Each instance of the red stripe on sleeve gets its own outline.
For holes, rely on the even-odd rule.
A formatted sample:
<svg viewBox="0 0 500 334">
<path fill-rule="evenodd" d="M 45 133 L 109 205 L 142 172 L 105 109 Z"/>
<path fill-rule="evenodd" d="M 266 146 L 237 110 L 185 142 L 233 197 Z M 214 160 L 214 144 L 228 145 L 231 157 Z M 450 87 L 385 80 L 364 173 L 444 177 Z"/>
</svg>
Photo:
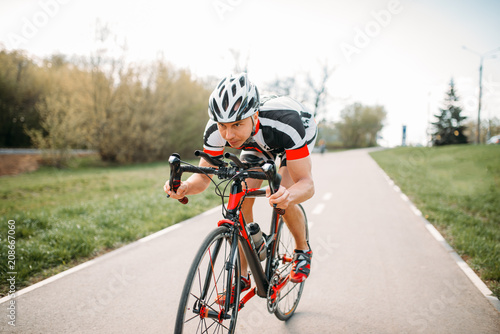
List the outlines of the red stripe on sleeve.
<svg viewBox="0 0 500 334">
<path fill-rule="evenodd" d="M 304 146 L 298 149 L 290 150 L 286 150 L 286 159 L 290 160 L 294 160 L 304 158 L 308 156 L 309 156 L 309 151 L 307 145 L 304 145 Z"/>
</svg>

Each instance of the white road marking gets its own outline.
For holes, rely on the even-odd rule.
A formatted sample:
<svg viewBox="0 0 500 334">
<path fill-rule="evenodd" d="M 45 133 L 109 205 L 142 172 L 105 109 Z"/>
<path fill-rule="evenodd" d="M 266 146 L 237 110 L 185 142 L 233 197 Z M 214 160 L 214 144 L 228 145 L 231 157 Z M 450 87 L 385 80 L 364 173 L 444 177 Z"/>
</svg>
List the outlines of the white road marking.
<svg viewBox="0 0 500 334">
<path fill-rule="evenodd" d="M 114 253 L 120 252 L 129 247 L 132 247 L 138 243 L 144 243 L 161 236 L 173 231 L 182 227 L 183 222 L 170 226 L 153 234 L 143 238 L 135 242 L 115 250 L 100 257 L 83 263 L 46 279 L 21 290 L 15 292 L 15 296 L 16 298 L 27 293 L 44 286 L 64 277 L 72 274 L 88 267 Z M 8 295 L 0 299 L 0 304 L 4 303 L 10 300 L 12 296 Z"/>
<path fill-rule="evenodd" d="M 419 216 L 423 216 L 422 213 L 417 207 L 410 203 L 410 209 L 413 211 L 415 215 Z"/>
<path fill-rule="evenodd" d="M 331 199 L 332 195 L 333 194 L 329 192 L 325 194 L 322 199 L 323 201 L 327 201 Z"/>
<path fill-rule="evenodd" d="M 380 169 L 390 186 L 398 193 L 404 201 L 408 203 L 411 210 L 424 221 L 425 226 L 429 232 L 435 239 L 438 242 L 448 251 L 459 267 L 476 287 L 496 309 L 500 311 L 500 302 L 497 297 L 493 296 L 492 292 L 473 270 L 469 266 L 448 243 L 437 229 L 424 217 L 422 213 L 409 199 L 386 173 L 381 169 Z"/>
<path fill-rule="evenodd" d="M 151 240 L 166 234 L 172 231 L 182 227 L 182 223 L 178 223 L 178 224 L 173 225 L 166 228 L 155 233 L 138 240 L 138 242 L 142 243 L 147 242 Z"/>
<path fill-rule="evenodd" d="M 325 205 L 324 203 L 319 203 L 319 205 L 318 203 L 314 209 L 313 209 L 312 213 L 313 215 L 317 215 L 321 214 L 324 209 Z"/>
<path fill-rule="evenodd" d="M 211 215 L 212 214 L 216 212 L 220 212 L 222 210 L 221 205 L 218 206 L 213 208 L 201 214 L 203 216 Z"/>
<path fill-rule="evenodd" d="M 46 285 L 59 279 L 81 270 L 95 263 L 95 260 L 91 260 L 84 263 L 53 276 L 28 287 L 18 291 L 16 291 L 15 296 L 16 298 L 29 292 Z M 7 296 L 0 299 L 0 304 L 4 303 L 11 299 L 11 296 Z"/>
</svg>

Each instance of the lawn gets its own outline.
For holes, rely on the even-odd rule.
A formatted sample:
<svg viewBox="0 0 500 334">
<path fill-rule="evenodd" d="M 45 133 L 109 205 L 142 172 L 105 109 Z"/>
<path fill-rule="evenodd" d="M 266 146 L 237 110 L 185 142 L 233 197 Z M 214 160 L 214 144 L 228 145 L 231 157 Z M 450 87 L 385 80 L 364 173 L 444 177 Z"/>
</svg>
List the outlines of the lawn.
<svg viewBox="0 0 500 334">
<path fill-rule="evenodd" d="M 185 206 L 173 200 L 166 198 L 162 188 L 169 175 L 168 163 L 159 163 L 117 167 L 95 166 L 95 161 L 80 163 L 75 166 L 63 170 L 44 168 L 35 172 L 17 176 L 8 176 L 0 177 L 0 215 L 3 222 L 0 226 L 0 253 L 2 257 L 0 268 L 3 276 L 9 272 L 16 272 L 16 289 L 21 288 L 74 266 L 89 259 L 129 243 L 200 213 L 220 204 L 220 199 L 214 195 L 212 191 L 207 191 Z M 0 284 L 0 296 L 5 296 L 8 291 L 7 277 L 2 277 Z"/>
<path fill-rule="evenodd" d="M 479 146 L 459 145 L 455 146 L 428 148 L 411 148 L 405 147 L 376 152 L 371 154 L 376 161 L 423 213 L 428 220 L 439 230 L 448 242 L 476 272 L 489 287 L 497 297 L 500 297 L 500 145 Z"/>
</svg>

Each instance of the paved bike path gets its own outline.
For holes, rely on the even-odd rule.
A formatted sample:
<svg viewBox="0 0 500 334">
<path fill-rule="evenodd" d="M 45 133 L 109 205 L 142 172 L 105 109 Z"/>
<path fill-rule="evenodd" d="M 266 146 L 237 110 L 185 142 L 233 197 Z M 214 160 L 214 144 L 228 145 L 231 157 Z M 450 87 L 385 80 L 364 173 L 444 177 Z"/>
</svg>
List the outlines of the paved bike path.
<svg viewBox="0 0 500 334">
<path fill-rule="evenodd" d="M 459 268 L 450 255 L 431 235 L 406 202 L 392 188 L 365 149 L 334 154 L 314 155 L 314 175 L 316 182 L 316 196 L 305 204 L 311 224 L 311 237 L 314 254 L 312 274 L 308 280 L 296 314 L 285 324 L 266 312 L 264 300 L 255 298 L 240 312 L 237 333 L 498 333 L 500 329 L 500 314 L 486 299 Z M 179 295 L 191 261 L 201 240 L 213 228 L 220 214 L 216 209 L 151 237 L 100 257 L 77 271 L 16 297 L 16 328 L 7 325 L 7 303 L 0 304 L 0 332 L 35 333 L 172 333 Z M 266 229 L 264 214 L 268 212 L 268 205 L 261 201 L 256 208 L 256 220 Z"/>
</svg>

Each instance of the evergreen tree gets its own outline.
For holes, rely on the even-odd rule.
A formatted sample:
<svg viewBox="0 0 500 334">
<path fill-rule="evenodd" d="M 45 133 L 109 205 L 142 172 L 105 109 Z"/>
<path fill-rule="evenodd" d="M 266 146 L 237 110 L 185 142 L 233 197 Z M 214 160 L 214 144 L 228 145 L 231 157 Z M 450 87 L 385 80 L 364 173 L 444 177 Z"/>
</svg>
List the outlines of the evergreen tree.
<svg viewBox="0 0 500 334">
<path fill-rule="evenodd" d="M 459 102 L 459 98 L 456 93 L 453 77 L 450 81 L 450 86 L 445 98 L 444 104 L 444 108 L 440 108 L 440 115 L 435 115 L 438 121 L 433 123 L 435 130 L 433 134 L 433 144 L 437 146 L 457 144 L 463 144 L 467 143 L 467 137 L 464 133 L 466 126 L 462 123 L 467 117 L 461 115 L 462 109 Z"/>
</svg>

